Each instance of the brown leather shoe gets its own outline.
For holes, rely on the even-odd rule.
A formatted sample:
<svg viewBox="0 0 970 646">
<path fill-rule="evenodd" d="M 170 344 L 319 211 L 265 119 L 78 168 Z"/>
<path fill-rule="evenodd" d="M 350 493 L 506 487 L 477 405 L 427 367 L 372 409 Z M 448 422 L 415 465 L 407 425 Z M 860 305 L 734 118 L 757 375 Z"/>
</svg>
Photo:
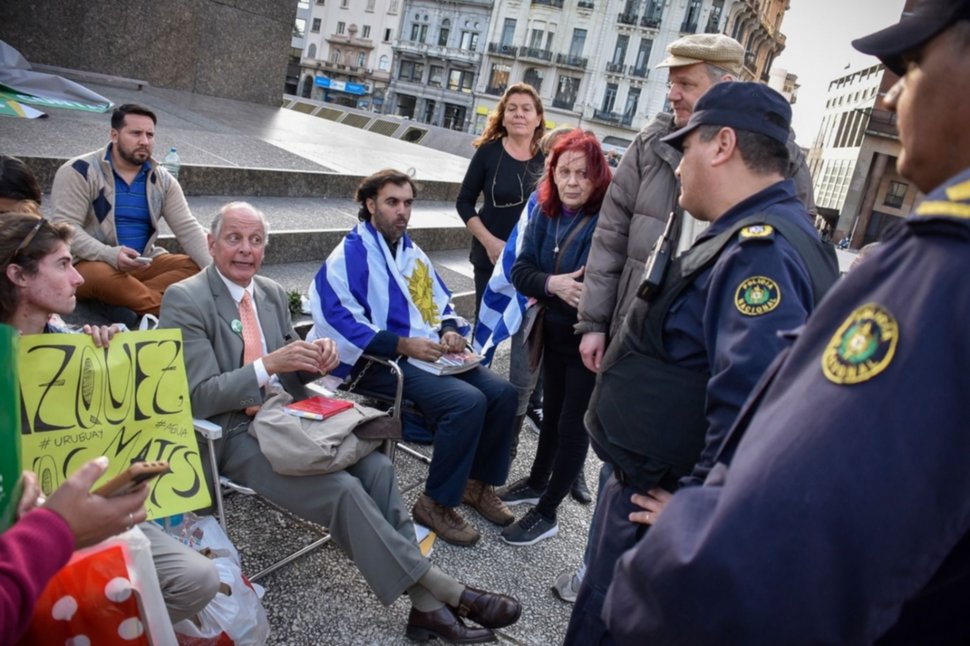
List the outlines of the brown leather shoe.
<svg viewBox="0 0 970 646">
<path fill-rule="evenodd" d="M 466 626 L 449 607 L 444 606 L 434 611 L 422 612 L 413 607 L 411 609 L 405 635 L 410 639 L 423 642 L 435 637 L 449 643 L 479 643 L 495 641 L 495 637 L 491 629 Z"/>
<path fill-rule="evenodd" d="M 521 604 L 511 596 L 497 593 L 493 593 L 466 586 L 461 595 L 459 606 L 453 609 L 459 617 L 467 618 L 487 628 L 494 629 L 506 627 L 514 623 L 519 619 L 521 612 Z"/>
<path fill-rule="evenodd" d="M 514 522 L 515 516 L 497 495 L 494 487 L 481 481 L 468 479 L 463 497 L 463 502 L 471 507 L 488 520 L 503 527 Z"/>
<path fill-rule="evenodd" d="M 473 527 L 452 508 L 443 506 L 429 497 L 426 493 L 422 493 L 412 509 L 412 516 L 415 521 L 431 529 L 443 540 L 449 543 L 460 546 L 471 546 L 479 540 L 480 536 L 477 530 Z"/>
</svg>

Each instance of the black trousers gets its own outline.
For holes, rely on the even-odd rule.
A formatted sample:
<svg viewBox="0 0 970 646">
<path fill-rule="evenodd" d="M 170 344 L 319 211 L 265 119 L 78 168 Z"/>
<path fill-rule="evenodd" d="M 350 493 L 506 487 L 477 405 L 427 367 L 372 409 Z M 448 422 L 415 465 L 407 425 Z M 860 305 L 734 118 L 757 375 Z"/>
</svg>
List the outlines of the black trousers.
<svg viewBox="0 0 970 646">
<path fill-rule="evenodd" d="M 546 320 L 544 325 L 543 386 L 543 418 L 538 445 L 529 480 L 531 486 L 538 489 L 547 489 L 536 507 L 539 512 L 549 518 L 555 518 L 557 508 L 568 493 L 573 482 L 583 467 L 590 442 L 583 422 L 589 399 L 595 384 L 595 374 L 586 369 L 579 353 L 580 336 L 575 334 L 571 323 Z"/>
</svg>

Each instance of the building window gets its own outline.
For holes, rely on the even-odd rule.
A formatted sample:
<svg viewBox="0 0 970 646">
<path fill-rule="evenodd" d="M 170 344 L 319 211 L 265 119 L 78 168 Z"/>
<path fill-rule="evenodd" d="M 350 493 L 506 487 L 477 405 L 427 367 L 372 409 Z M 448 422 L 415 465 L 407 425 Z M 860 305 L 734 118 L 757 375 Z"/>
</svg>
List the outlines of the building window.
<svg viewBox="0 0 970 646">
<path fill-rule="evenodd" d="M 531 67 L 526 70 L 523 78 L 523 82 L 533 87 L 538 94 L 541 90 L 541 87 L 543 78 L 542 73 L 534 67 Z"/>
<path fill-rule="evenodd" d="M 587 30 L 575 28 L 573 31 L 572 39 L 569 50 L 569 56 L 572 58 L 582 57 L 587 34 Z"/>
<path fill-rule="evenodd" d="M 448 19 L 444 19 L 441 24 L 441 26 L 439 29 L 438 46 L 445 47 L 447 46 L 449 34 L 450 34 L 450 22 Z"/>
<path fill-rule="evenodd" d="M 511 67 L 508 65 L 500 63 L 493 63 L 491 69 L 488 85 L 486 89 L 487 94 L 499 95 L 503 93 L 508 86 Z"/>
<path fill-rule="evenodd" d="M 544 32 L 541 30 L 533 29 L 531 32 L 529 44 L 529 48 L 536 50 L 542 49 L 542 40 Z"/>
<path fill-rule="evenodd" d="M 362 52 L 358 52 L 357 59 L 357 67 L 362 68 L 366 66 L 366 61 L 367 55 Z"/>
<path fill-rule="evenodd" d="M 341 9 L 347 9 L 349 6 L 349 0 L 341 0 L 340 5 Z"/>
<path fill-rule="evenodd" d="M 306 22 L 304 19 L 296 18 L 294 24 L 292 36 L 295 38 L 302 38 L 305 36 Z"/>
<path fill-rule="evenodd" d="M 427 24 L 414 23 L 412 25 L 410 41 L 424 43 L 427 34 L 428 28 Z"/>
<path fill-rule="evenodd" d="M 612 113 L 615 105 L 616 98 L 618 87 L 616 83 L 608 83 L 604 95 L 601 112 L 606 113 Z"/>
<path fill-rule="evenodd" d="M 390 0 L 388 8 L 388 14 L 398 14 L 398 0 Z"/>
<path fill-rule="evenodd" d="M 478 44 L 479 36 L 478 32 L 462 31 L 460 48 L 469 51 L 476 51 Z"/>
<path fill-rule="evenodd" d="M 471 93 L 474 77 L 473 73 L 469 71 L 452 70 L 449 72 L 448 87 L 449 90 Z"/>
<path fill-rule="evenodd" d="M 696 33 L 701 7 L 701 0 L 689 0 L 686 12 L 685 13 L 684 21 L 681 26 L 681 32 L 686 33 Z"/>
<path fill-rule="evenodd" d="M 641 91 L 641 88 L 630 88 L 628 93 L 623 115 L 623 123 L 627 125 L 631 124 L 636 114 Z"/>
<path fill-rule="evenodd" d="M 416 102 L 416 97 L 408 95 L 397 94 L 397 115 L 404 118 L 413 118 Z"/>
<path fill-rule="evenodd" d="M 428 82 L 429 86 L 438 87 L 442 86 L 444 75 L 444 68 L 440 66 L 432 65 L 431 64 L 429 72 L 429 78 Z"/>
<path fill-rule="evenodd" d="M 643 71 L 645 76 L 648 69 L 649 58 L 652 50 L 653 40 L 648 38 L 642 38 L 640 42 L 639 49 L 637 55 L 635 66 L 635 71 Z"/>
<path fill-rule="evenodd" d="M 336 33 L 339 35 L 343 35 L 345 33 L 346 27 L 346 23 L 341 21 L 337 23 Z"/>
<path fill-rule="evenodd" d="M 640 23 L 644 26 L 658 28 L 662 20 L 662 15 L 664 4 L 664 0 L 648 0 L 647 8 Z"/>
<path fill-rule="evenodd" d="M 466 114 L 466 107 L 453 104 L 445 103 L 444 118 L 442 126 L 446 128 L 458 131 L 464 130 Z"/>
<path fill-rule="evenodd" d="M 553 104 L 556 108 L 572 109 L 577 98 L 580 82 L 579 78 L 564 75 L 560 75 L 558 82 L 557 89 Z"/>
<path fill-rule="evenodd" d="M 373 12 L 375 7 L 375 0 L 367 0 L 366 8 L 365 11 L 369 12 Z"/>
<path fill-rule="evenodd" d="M 340 51 L 334 48 L 331 52 L 330 59 L 331 63 L 335 65 L 339 62 L 340 58 Z"/>
<path fill-rule="evenodd" d="M 312 59 L 316 59 L 317 49 L 315 44 L 310 44 L 307 51 L 307 58 Z"/>
<path fill-rule="evenodd" d="M 321 18 L 313 18 L 312 23 L 311 32 L 316 33 L 320 33 L 321 23 Z"/>
<path fill-rule="evenodd" d="M 629 36 L 625 35 L 618 35 L 611 62 L 615 66 L 620 66 L 624 64 L 627 49 L 629 42 Z"/>
<path fill-rule="evenodd" d="M 908 184 L 895 181 L 890 181 L 889 189 L 885 197 L 884 205 L 894 208 L 902 208 L 908 188 Z"/>
<path fill-rule="evenodd" d="M 386 29 L 385 28 L 383 42 L 390 42 L 392 37 L 392 30 L 389 28 Z"/>
<path fill-rule="evenodd" d="M 419 82 L 422 80 L 424 64 L 406 60 L 401 61 L 398 79 L 414 82 Z"/>
<path fill-rule="evenodd" d="M 364 25 L 362 31 L 362 38 L 366 39 L 370 39 L 371 27 L 368 25 Z"/>
<path fill-rule="evenodd" d="M 511 46 L 513 42 L 516 25 L 516 20 L 511 18 L 506 18 L 504 22 L 501 40 L 501 45 L 506 46 Z"/>
<path fill-rule="evenodd" d="M 425 100 L 425 107 L 423 117 L 421 120 L 425 123 L 432 124 L 436 105 L 436 102 L 433 100 Z"/>
</svg>

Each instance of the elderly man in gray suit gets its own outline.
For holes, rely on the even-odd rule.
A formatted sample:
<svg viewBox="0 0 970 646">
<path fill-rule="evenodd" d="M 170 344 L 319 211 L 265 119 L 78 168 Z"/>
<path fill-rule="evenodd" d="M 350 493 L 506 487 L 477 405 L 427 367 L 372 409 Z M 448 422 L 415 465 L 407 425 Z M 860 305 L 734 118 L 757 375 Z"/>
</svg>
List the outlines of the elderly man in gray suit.
<svg viewBox="0 0 970 646">
<path fill-rule="evenodd" d="M 331 340 L 301 341 L 291 325 L 286 292 L 274 281 L 258 276 L 267 243 L 267 227 L 264 215 L 248 203 L 236 202 L 225 205 L 213 221 L 207 243 L 214 262 L 199 274 L 169 287 L 163 297 L 160 326 L 182 329 L 186 365 L 194 415 L 210 419 L 224 428 L 224 437 L 215 445 L 220 472 L 302 517 L 329 528 L 336 543 L 353 560 L 381 602 L 388 606 L 406 590 L 412 603 L 406 635 L 422 641 L 435 636 L 456 644 L 494 640 L 493 630 L 516 622 L 522 608 L 514 598 L 467 587 L 441 571 L 419 552 L 410 516 L 404 508 L 391 461 L 381 452 L 373 452 L 345 470 L 327 474 L 295 477 L 276 474 L 260 450 L 257 440 L 248 433 L 254 408 L 263 402 L 263 387 L 274 381 L 297 399 L 304 398 L 303 384 L 338 364 L 335 346 Z M 250 352 L 254 337 L 262 347 L 255 357 Z M 465 625 L 462 616 L 479 624 L 482 628 Z"/>
</svg>

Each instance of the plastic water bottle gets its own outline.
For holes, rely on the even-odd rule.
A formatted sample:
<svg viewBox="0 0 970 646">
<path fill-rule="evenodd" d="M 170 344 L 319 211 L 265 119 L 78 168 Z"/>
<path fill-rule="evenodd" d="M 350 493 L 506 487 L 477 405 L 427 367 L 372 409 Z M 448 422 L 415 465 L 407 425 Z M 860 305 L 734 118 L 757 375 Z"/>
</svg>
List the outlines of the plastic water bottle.
<svg viewBox="0 0 970 646">
<path fill-rule="evenodd" d="M 172 146 L 162 162 L 162 165 L 177 181 L 181 164 L 179 156 L 176 147 Z"/>
</svg>

